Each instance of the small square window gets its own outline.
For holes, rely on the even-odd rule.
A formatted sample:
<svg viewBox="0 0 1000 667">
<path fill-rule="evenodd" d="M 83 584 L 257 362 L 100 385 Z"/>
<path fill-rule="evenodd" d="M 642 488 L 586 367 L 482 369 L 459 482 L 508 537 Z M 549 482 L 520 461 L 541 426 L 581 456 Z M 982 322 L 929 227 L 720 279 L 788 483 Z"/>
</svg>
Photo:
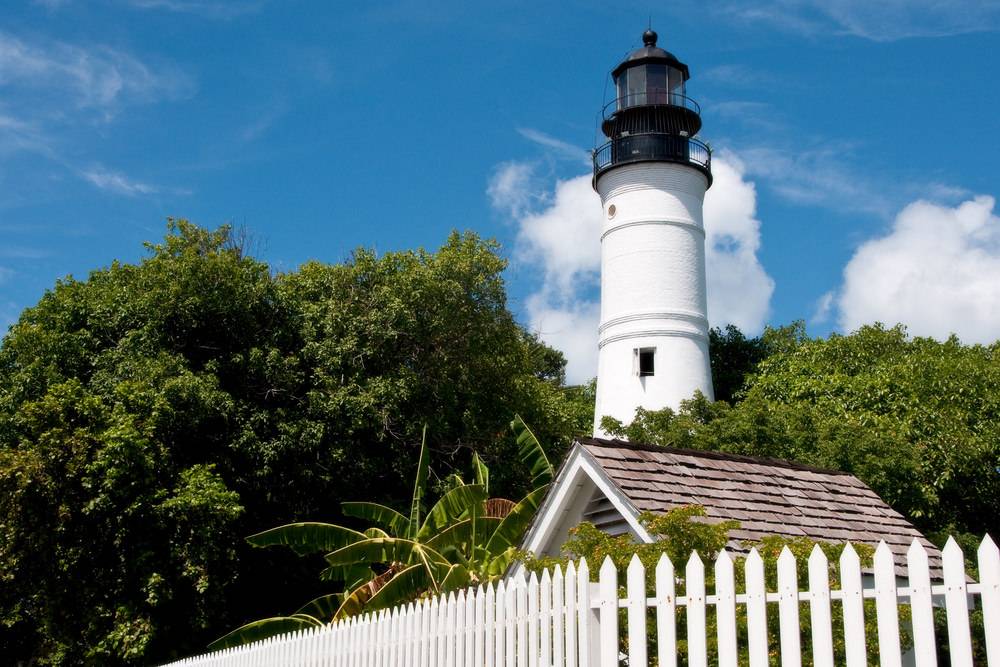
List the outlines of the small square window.
<svg viewBox="0 0 1000 667">
<path fill-rule="evenodd" d="M 641 348 L 637 350 L 638 360 L 638 375 L 641 377 L 654 375 L 655 348 Z"/>
</svg>

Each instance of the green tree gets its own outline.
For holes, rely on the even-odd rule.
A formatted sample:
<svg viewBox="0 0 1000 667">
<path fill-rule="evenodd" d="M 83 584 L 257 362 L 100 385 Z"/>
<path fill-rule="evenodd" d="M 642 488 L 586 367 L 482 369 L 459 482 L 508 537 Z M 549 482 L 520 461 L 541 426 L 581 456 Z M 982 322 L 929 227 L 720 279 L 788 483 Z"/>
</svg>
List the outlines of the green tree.
<svg viewBox="0 0 1000 667">
<path fill-rule="evenodd" d="M 212 231 L 174 220 L 166 237 L 138 264 L 115 263 L 81 280 L 66 277 L 23 314 L 0 345 L 0 641 L 6 662 L 35 661 L 41 664 L 154 663 L 198 651 L 230 627 L 303 600 L 314 585 L 313 563 L 289 553 L 251 549 L 240 537 L 280 523 L 338 516 L 340 502 L 369 487 L 374 501 L 391 504 L 407 496 L 407 469 L 425 419 L 438 466 L 433 479 L 445 479 L 450 469 L 466 469 L 474 451 L 486 462 L 515 458 L 518 445 L 505 427 L 512 413 L 544 426 L 543 442 L 566 442 L 578 419 L 561 384 L 563 357 L 523 331 L 507 309 L 502 273 L 506 265 L 495 244 L 470 234 L 453 234 L 439 250 L 377 254 L 361 249 L 341 265 L 310 263 L 287 274 L 274 274 L 266 264 L 245 254 L 226 228 Z M 494 491 L 515 498 L 529 489 L 527 471 L 518 466 L 495 467 Z"/>
<path fill-rule="evenodd" d="M 610 420 L 606 425 L 616 434 L 644 442 L 781 458 L 855 473 L 884 499 L 929 534 L 1000 532 L 1000 344 L 966 346 L 954 337 L 946 341 L 909 337 L 903 327 L 866 326 L 849 335 L 832 335 L 826 339 L 809 339 L 800 324 L 766 332 L 763 339 L 770 353 L 748 378 L 740 401 L 731 407 L 723 403 L 710 404 L 700 396 L 684 404 L 678 413 L 639 411 L 629 426 Z"/>
</svg>

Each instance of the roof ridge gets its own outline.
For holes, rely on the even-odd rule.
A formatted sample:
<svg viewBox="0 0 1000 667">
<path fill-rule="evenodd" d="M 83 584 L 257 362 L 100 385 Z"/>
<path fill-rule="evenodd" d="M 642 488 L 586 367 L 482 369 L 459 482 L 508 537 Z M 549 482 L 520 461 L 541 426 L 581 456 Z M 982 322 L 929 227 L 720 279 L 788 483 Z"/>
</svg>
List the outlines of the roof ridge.
<svg viewBox="0 0 1000 667">
<path fill-rule="evenodd" d="M 637 443 L 616 439 L 609 439 L 593 437 L 579 437 L 574 440 L 581 445 L 592 445 L 602 447 L 687 455 L 709 459 L 761 464 L 770 466 L 829 475 L 842 475 L 854 477 L 853 473 L 845 471 L 818 467 L 787 460 L 768 457 L 762 457 L 707 450 L 657 445 L 645 443 Z"/>
</svg>

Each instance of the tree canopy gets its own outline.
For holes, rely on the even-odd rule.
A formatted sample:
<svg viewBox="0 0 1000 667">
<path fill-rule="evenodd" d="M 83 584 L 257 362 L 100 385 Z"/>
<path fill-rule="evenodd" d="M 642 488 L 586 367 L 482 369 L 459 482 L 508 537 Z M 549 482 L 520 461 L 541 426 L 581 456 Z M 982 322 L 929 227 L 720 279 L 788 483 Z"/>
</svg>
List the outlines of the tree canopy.
<svg viewBox="0 0 1000 667">
<path fill-rule="evenodd" d="M 311 262 L 283 275 L 242 251 L 227 228 L 209 231 L 179 219 L 138 264 L 115 263 L 83 280 L 62 279 L 14 324 L 0 347 L 0 641 L 7 661 L 36 660 L 41 664 L 150 663 L 196 652 L 230 627 L 299 602 L 312 589 L 314 565 L 286 554 L 251 549 L 242 538 L 280 523 L 339 516 L 339 503 L 359 497 L 390 504 L 407 497 L 410 468 L 426 422 L 439 485 L 452 468 L 466 469 L 474 451 L 488 462 L 516 459 L 517 443 L 506 426 L 515 412 L 539 427 L 541 441 L 567 444 L 570 433 L 585 430 L 589 418 L 562 386 L 564 359 L 520 327 L 507 308 L 502 272 L 506 265 L 495 244 L 471 234 L 453 234 L 439 250 L 378 254 L 361 248 L 342 264 Z M 529 488 L 530 474 L 515 465 L 494 466 L 492 486 L 499 493 L 517 498 Z"/>
</svg>

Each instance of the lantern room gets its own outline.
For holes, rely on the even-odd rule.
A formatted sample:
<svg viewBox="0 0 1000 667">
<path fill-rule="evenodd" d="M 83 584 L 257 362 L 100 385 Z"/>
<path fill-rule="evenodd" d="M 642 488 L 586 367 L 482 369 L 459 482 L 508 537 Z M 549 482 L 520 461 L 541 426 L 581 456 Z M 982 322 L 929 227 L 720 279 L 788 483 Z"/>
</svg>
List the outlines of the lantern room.
<svg viewBox="0 0 1000 667">
<path fill-rule="evenodd" d="M 656 46 L 658 36 L 653 30 L 647 30 L 643 35 L 644 46 L 630 54 L 612 73 L 617 94 L 615 109 L 620 110 L 633 106 L 673 104 L 684 107 L 686 81 L 689 77 L 688 67 L 670 53 Z"/>
</svg>

